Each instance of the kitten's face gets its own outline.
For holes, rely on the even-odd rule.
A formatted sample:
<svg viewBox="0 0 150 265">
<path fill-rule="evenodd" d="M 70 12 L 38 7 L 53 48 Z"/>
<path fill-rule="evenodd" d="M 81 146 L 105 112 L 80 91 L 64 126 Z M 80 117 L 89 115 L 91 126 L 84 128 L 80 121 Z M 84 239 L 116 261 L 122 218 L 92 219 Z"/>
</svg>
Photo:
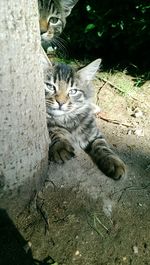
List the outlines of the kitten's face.
<svg viewBox="0 0 150 265">
<path fill-rule="evenodd" d="M 48 114 L 52 114 L 55 116 L 65 115 L 75 111 L 83 108 L 88 104 L 91 92 L 89 89 L 90 88 L 89 83 L 93 78 L 100 65 L 100 58 L 89 65 L 80 70 L 76 72 L 69 65 L 63 64 L 57 64 L 50 70 L 46 76 L 45 81 L 46 86 L 45 87 L 45 92 L 47 112 Z"/>
<path fill-rule="evenodd" d="M 57 44 L 56 43 L 54 38 L 57 38 L 62 32 L 65 26 L 66 22 L 66 18 L 70 13 L 73 7 L 76 3 L 79 0 L 38 0 L 39 12 L 39 18 L 41 37 L 42 45 L 45 50 L 49 47 L 51 43 Z"/>
</svg>

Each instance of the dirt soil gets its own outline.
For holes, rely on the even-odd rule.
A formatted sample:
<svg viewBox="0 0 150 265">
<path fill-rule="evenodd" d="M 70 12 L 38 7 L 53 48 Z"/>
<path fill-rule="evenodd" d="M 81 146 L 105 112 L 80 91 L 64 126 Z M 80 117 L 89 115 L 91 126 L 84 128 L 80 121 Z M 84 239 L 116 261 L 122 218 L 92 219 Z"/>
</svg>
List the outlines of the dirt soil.
<svg viewBox="0 0 150 265">
<path fill-rule="evenodd" d="M 15 223 L 23 238 L 28 242 L 25 248 L 26 252 L 31 249 L 33 258 L 37 260 L 34 264 L 77 265 L 150 265 L 150 155 L 149 151 L 150 147 L 150 84 L 146 83 L 141 90 L 137 91 L 133 96 L 123 96 L 111 85 L 97 79 L 95 82 L 95 97 L 98 105 L 100 105 L 101 111 L 97 116 L 97 123 L 107 140 L 115 151 L 125 162 L 127 166 L 127 173 L 126 177 L 116 182 L 102 174 L 87 155 L 80 150 L 77 150 L 76 157 L 62 165 L 50 164 L 49 171 L 45 186 L 42 191 L 38 194 L 36 203 L 16 217 Z"/>
</svg>

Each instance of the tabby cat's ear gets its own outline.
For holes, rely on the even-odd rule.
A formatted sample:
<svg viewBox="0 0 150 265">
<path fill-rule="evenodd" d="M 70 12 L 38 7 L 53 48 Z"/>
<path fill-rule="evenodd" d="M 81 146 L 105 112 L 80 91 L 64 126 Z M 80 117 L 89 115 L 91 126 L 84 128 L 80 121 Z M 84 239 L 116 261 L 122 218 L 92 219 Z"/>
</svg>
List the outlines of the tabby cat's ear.
<svg viewBox="0 0 150 265">
<path fill-rule="evenodd" d="M 82 80 L 89 82 L 93 79 L 100 66 L 101 61 L 103 60 L 100 59 L 98 59 L 89 64 L 85 67 L 79 70 L 77 73 Z"/>
<path fill-rule="evenodd" d="M 73 7 L 75 6 L 78 1 L 79 0 L 62 0 L 60 1 L 62 6 L 62 7 L 65 14 L 65 17 L 69 16 Z"/>
</svg>

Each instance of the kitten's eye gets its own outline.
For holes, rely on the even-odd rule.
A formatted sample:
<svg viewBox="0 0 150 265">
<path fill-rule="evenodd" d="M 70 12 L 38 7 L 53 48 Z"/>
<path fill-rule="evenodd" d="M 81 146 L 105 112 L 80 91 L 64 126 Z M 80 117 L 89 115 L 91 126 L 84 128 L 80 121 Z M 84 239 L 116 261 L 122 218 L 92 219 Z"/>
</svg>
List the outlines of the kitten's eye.
<svg viewBox="0 0 150 265">
<path fill-rule="evenodd" d="M 71 89 L 69 92 L 70 95 L 75 95 L 76 94 L 78 90 L 76 89 Z"/>
<path fill-rule="evenodd" d="M 55 17 L 51 17 L 49 20 L 49 22 L 53 24 L 57 24 L 59 20 L 59 18 Z"/>
<path fill-rule="evenodd" d="M 49 91 L 54 92 L 56 92 L 56 88 L 53 84 L 47 83 L 45 82 L 46 85 Z"/>
</svg>

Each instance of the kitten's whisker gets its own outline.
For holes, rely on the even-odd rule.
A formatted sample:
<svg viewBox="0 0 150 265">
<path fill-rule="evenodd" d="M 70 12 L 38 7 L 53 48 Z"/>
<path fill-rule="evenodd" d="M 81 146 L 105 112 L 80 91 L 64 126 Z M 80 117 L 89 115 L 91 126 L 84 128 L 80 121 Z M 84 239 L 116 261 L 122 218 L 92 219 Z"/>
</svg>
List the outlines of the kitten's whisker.
<svg viewBox="0 0 150 265">
<path fill-rule="evenodd" d="M 55 39 L 61 41 L 59 42 L 64 43 L 64 45 L 68 46 L 68 42 L 62 38 L 58 36 L 56 36 Z"/>
<path fill-rule="evenodd" d="M 63 50 L 67 49 L 66 48 L 59 40 L 53 40 L 54 45 L 55 45 L 62 49 Z"/>
<path fill-rule="evenodd" d="M 63 31 L 61 35 L 62 36 L 64 36 L 67 40 L 68 38 L 68 37 Z"/>
<path fill-rule="evenodd" d="M 52 44 L 58 48 L 59 50 L 60 48 L 60 52 L 61 51 L 63 56 L 68 56 L 68 51 L 64 44 L 62 43 L 60 39 L 53 39 L 52 42 Z"/>
</svg>

